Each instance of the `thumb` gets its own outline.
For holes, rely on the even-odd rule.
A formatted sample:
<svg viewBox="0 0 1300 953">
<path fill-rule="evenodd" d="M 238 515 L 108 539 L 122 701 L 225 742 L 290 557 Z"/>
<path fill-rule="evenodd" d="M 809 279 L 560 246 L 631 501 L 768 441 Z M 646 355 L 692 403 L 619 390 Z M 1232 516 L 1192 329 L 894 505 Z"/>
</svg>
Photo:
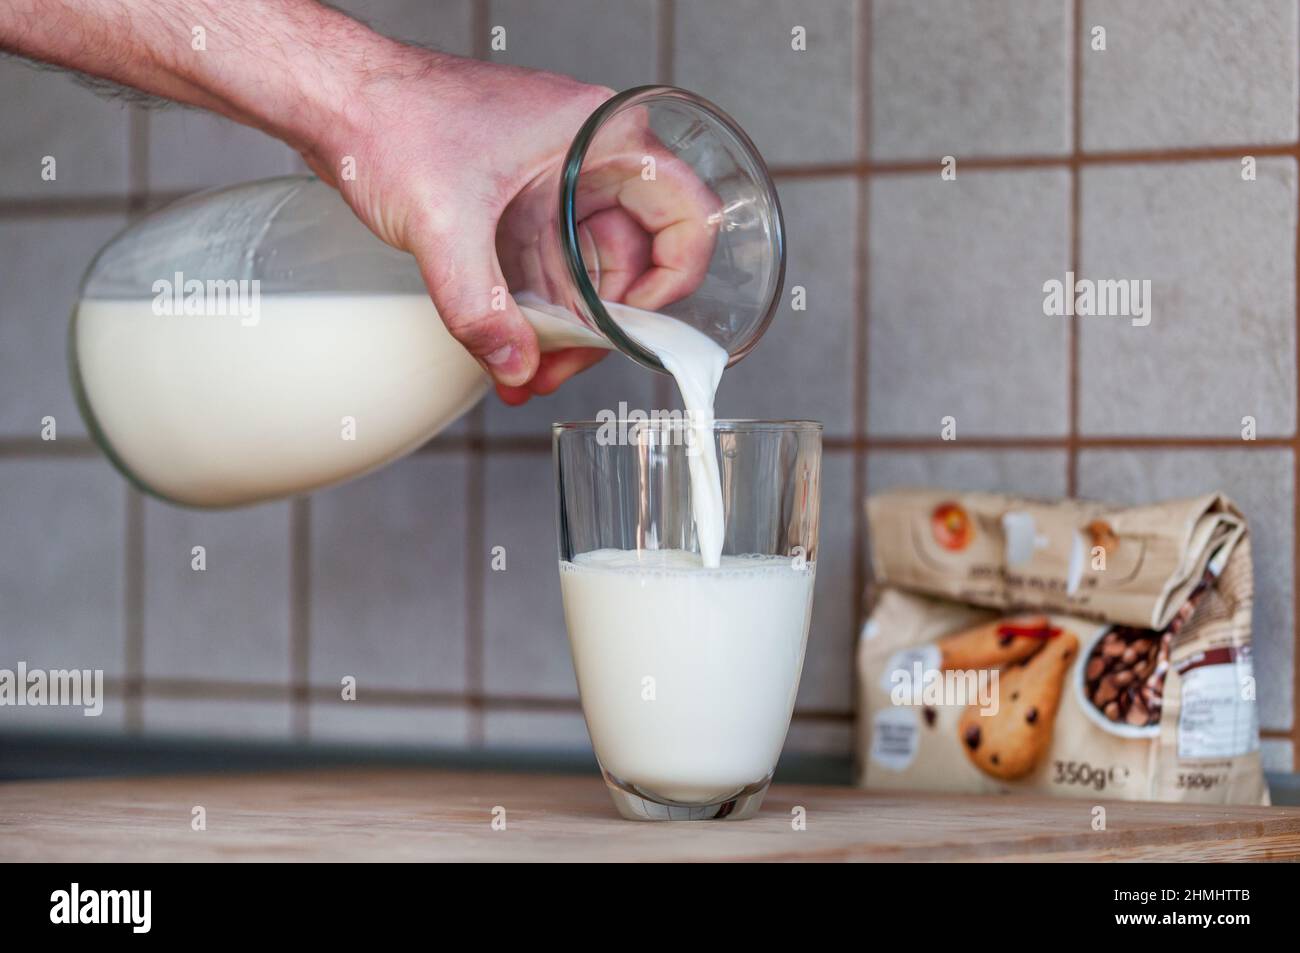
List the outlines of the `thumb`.
<svg viewBox="0 0 1300 953">
<path fill-rule="evenodd" d="M 429 292 L 442 320 L 452 335 L 479 361 L 498 384 L 514 387 L 525 385 L 536 374 L 539 361 L 539 350 L 536 334 L 507 290 L 491 234 L 485 240 L 462 232 L 453 237 L 433 234 L 417 244 L 416 257 Z"/>
</svg>

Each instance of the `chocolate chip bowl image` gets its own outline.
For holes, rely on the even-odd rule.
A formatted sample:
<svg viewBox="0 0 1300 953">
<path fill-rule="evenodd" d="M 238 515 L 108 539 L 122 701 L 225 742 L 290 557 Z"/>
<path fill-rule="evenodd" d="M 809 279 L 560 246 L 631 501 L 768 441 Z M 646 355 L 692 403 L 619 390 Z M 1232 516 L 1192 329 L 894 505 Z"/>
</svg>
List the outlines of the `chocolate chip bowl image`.
<svg viewBox="0 0 1300 953">
<path fill-rule="evenodd" d="M 1112 735 L 1124 738 L 1153 738 L 1159 735 L 1164 686 L 1169 664 L 1170 631 L 1163 633 L 1126 626 L 1114 626 L 1099 630 L 1085 650 L 1083 663 L 1075 667 L 1073 678 L 1075 694 L 1080 708 L 1093 724 Z"/>
</svg>

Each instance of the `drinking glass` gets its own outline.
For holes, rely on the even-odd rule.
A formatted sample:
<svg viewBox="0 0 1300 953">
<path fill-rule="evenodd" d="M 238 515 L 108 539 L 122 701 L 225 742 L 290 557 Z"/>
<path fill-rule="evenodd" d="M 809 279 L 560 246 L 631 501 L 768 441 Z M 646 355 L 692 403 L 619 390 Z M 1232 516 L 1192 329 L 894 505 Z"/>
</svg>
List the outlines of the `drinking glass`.
<svg viewBox="0 0 1300 953">
<path fill-rule="evenodd" d="M 711 447 L 693 437 L 693 425 L 679 413 L 663 412 L 643 418 L 554 424 L 553 446 L 559 497 L 558 524 L 561 587 L 566 621 L 585 719 L 606 784 L 621 815 L 631 819 L 745 819 L 758 811 L 781 751 L 797 693 L 810 618 L 818 548 L 821 424 L 807 421 L 715 420 Z M 725 525 L 723 556 L 718 568 L 703 567 L 692 516 L 689 457 L 713 450 L 719 457 Z"/>
</svg>

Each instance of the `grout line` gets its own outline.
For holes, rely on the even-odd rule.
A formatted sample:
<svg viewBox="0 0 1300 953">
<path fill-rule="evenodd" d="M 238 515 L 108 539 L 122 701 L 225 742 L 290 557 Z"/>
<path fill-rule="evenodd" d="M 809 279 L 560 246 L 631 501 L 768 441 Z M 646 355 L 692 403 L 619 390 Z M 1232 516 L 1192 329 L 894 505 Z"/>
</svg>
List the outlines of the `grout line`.
<svg viewBox="0 0 1300 953">
<path fill-rule="evenodd" d="M 471 12 L 471 57 L 481 60 L 490 60 L 489 37 L 490 17 L 489 0 L 473 0 Z"/>
<path fill-rule="evenodd" d="M 928 451 L 958 452 L 974 449 L 1037 450 L 1060 450 L 1069 448 L 1071 440 L 1068 434 L 1041 437 L 964 436 L 958 441 L 947 441 L 932 436 L 895 436 L 859 437 L 835 435 L 823 437 L 823 450 L 832 453 L 870 451 L 889 452 Z M 1297 437 L 1264 436 L 1252 441 L 1242 441 L 1239 436 L 1179 436 L 1089 435 L 1078 434 L 1073 441 L 1079 449 L 1134 449 L 1167 450 L 1187 449 L 1260 450 L 1291 449 L 1297 446 Z M 478 452 L 504 455 L 521 454 L 550 454 L 551 438 L 538 436 L 467 436 L 439 437 L 414 452 L 423 455 L 439 455 Z M 0 437 L 0 459 L 98 458 L 101 451 L 87 438 L 62 438 L 56 442 L 24 437 Z M 854 430 L 861 430 L 861 422 L 854 420 Z M 865 393 L 860 403 L 865 409 Z M 865 351 L 864 342 L 856 342 Z"/>
<path fill-rule="evenodd" d="M 1059 156 L 968 157 L 962 159 L 962 169 L 991 171 L 1049 167 L 1069 169 L 1076 163 L 1081 166 L 1172 163 L 1238 159 L 1247 153 L 1260 157 L 1300 157 L 1300 143 L 1281 144 L 1250 144 L 1157 152 L 1131 152 L 1063 154 Z M 193 194 L 195 190 L 148 191 L 144 196 L 99 194 L 95 195 L 0 199 L 0 219 L 49 218 L 128 213 L 134 210 L 132 203 L 143 200 L 146 208 L 152 208 Z M 823 178 L 841 176 L 883 176 L 933 173 L 938 159 L 917 159 L 900 161 L 862 161 L 801 165 L 771 165 L 770 172 L 777 179 Z M 487 44 L 476 39 L 476 44 L 486 53 Z"/>
<path fill-rule="evenodd" d="M 860 449 L 889 452 L 928 451 L 960 452 L 975 449 L 1036 450 L 1068 450 L 1072 442 L 1068 435 L 1040 437 L 963 436 L 959 441 L 946 441 L 936 437 L 882 437 L 868 438 L 859 445 L 843 438 L 830 438 L 825 442 L 833 449 Z M 1241 450 L 1290 449 L 1294 443 L 1294 437 L 1262 437 L 1254 441 L 1243 441 L 1238 437 L 1214 437 L 1092 436 L 1080 434 L 1073 438 L 1073 444 L 1079 449 L 1095 450 L 1100 449 L 1199 450 L 1208 449 Z"/>
<path fill-rule="evenodd" d="M 420 708 L 466 706 L 479 710 L 551 712 L 581 712 L 581 703 L 576 697 L 467 693 L 427 691 L 398 688 L 367 688 L 362 702 L 342 702 L 334 685 L 306 686 L 306 698 L 315 703 L 394 708 Z M 155 700 L 198 699 L 225 701 L 294 701 L 297 690 L 293 686 L 272 682 L 246 682 L 182 678 L 150 678 L 142 693 Z M 794 718 L 807 722 L 850 723 L 854 718 L 854 710 L 799 708 L 794 711 Z M 126 679 L 105 681 L 104 690 L 107 697 L 124 697 L 140 690 L 140 684 Z"/>
<path fill-rule="evenodd" d="M 289 696 L 292 708 L 292 734 L 300 740 L 307 740 L 310 735 L 309 689 L 310 673 L 310 636 L 311 630 L 310 603 L 311 587 L 310 568 L 311 498 L 306 496 L 299 496 L 292 499 L 290 506 L 289 536 L 290 552 L 290 595 L 289 618 L 290 639 L 289 678 Z"/>
<path fill-rule="evenodd" d="M 852 509 L 852 550 L 850 557 L 853 609 L 852 624 L 854 631 L 862 624 L 867 607 L 866 590 L 869 570 L 866 559 L 866 496 L 868 492 L 866 447 L 868 419 L 869 305 L 869 224 L 870 179 L 859 175 L 856 185 L 857 203 L 855 225 L 856 247 L 854 365 L 852 424 Z M 860 0 L 858 6 L 857 57 L 859 104 L 856 148 L 859 158 L 865 161 L 870 153 L 870 131 L 872 114 L 871 55 L 872 0 Z M 856 653 L 856 639 L 850 639 L 850 657 L 845 661 L 852 672 Z M 832 440 L 824 439 L 824 448 L 833 449 Z"/>
<path fill-rule="evenodd" d="M 1087 152 L 1081 149 L 1057 155 L 973 156 L 960 159 L 963 170 L 997 171 L 1042 168 L 1068 168 L 1074 165 L 1095 166 L 1146 164 L 1168 164 L 1240 159 L 1246 153 L 1261 157 L 1300 157 L 1300 142 L 1262 144 L 1244 144 L 1150 151 Z M 777 178 L 813 178 L 852 175 L 880 175 L 932 174 L 938 165 L 937 157 L 894 160 L 867 160 L 805 164 L 775 165 L 770 169 Z"/>
<path fill-rule="evenodd" d="M 1291 609 L 1293 625 L 1292 640 L 1292 677 L 1293 687 L 1291 739 L 1292 745 L 1293 771 L 1299 768 L 1293 761 L 1300 750 L 1300 659 L 1295 658 L 1295 646 L 1300 643 L 1300 622 L 1297 618 L 1296 606 L 1300 593 L 1300 383 L 1297 384 L 1297 399 L 1296 420 L 1292 443 L 1292 485 L 1293 509 L 1291 526 L 1293 537 L 1292 556 L 1293 560 Z M 1295 310 L 1293 316 L 1296 330 L 1295 339 L 1296 381 L 1300 382 L 1300 204 L 1298 204 L 1294 242 L 1295 266 L 1293 278 L 1295 296 Z M 1261 732 L 1261 737 L 1272 737 L 1267 732 Z M 1300 109 L 1300 102 L 1292 105 Z"/>
<path fill-rule="evenodd" d="M 143 694 L 146 687 L 144 614 L 145 584 L 144 570 L 145 502 L 142 493 L 128 484 L 126 490 L 125 563 L 125 674 L 128 684 L 123 708 L 127 733 L 138 733 L 144 729 Z M 148 191 L 150 118 L 147 110 L 139 106 L 129 106 L 127 110 L 128 190 L 122 212 L 133 220 L 144 210 Z M 97 457 L 99 451 L 87 437 L 84 442 Z M 80 447 L 72 447 L 73 453 L 79 455 Z"/>
<path fill-rule="evenodd" d="M 130 106 L 128 111 L 129 158 L 128 165 L 128 195 L 127 199 L 129 211 L 135 213 L 143 211 L 146 206 L 149 187 L 149 155 L 151 122 L 148 110 L 140 106 Z"/>
<path fill-rule="evenodd" d="M 1068 219 L 1068 271 L 1073 274 L 1080 274 L 1081 223 L 1080 219 L 1081 199 L 1081 180 L 1080 155 L 1082 120 L 1082 57 L 1080 53 L 1080 41 L 1082 34 L 1082 0 L 1073 0 L 1070 48 L 1067 57 L 1070 71 L 1071 133 L 1070 189 Z M 1068 438 L 1066 458 L 1066 497 L 1075 497 L 1078 493 L 1080 394 L 1080 323 L 1071 319 L 1067 324 L 1067 400 Z"/>
<path fill-rule="evenodd" d="M 466 604 L 465 684 L 470 698 L 482 698 L 484 692 L 485 596 L 486 578 L 484 560 L 487 551 L 486 538 L 485 486 L 487 458 L 480 437 L 468 450 L 466 482 L 466 535 L 467 553 L 465 598 Z M 471 747 L 482 747 L 485 739 L 484 715 L 481 704 L 471 703 L 468 721 L 468 740 Z M 481 434 L 485 413 L 481 402 L 471 412 L 468 425 L 474 433 Z"/>
<path fill-rule="evenodd" d="M 675 72 L 674 68 L 676 25 L 676 7 L 675 0 L 659 0 L 657 22 L 656 81 L 663 85 L 673 85 Z M 659 408 L 671 408 L 674 403 L 674 389 L 668 375 L 655 373 L 652 380 L 652 399 Z"/>
<path fill-rule="evenodd" d="M 22 219 L 75 218 L 113 214 L 126 215 L 142 212 L 193 194 L 195 190 L 170 190 L 159 192 L 131 193 L 116 195 L 101 195 L 67 196 L 31 199 L 18 198 L 0 199 L 0 219 Z"/>
<path fill-rule="evenodd" d="M 672 85 L 674 80 L 674 71 L 676 20 L 675 0 L 659 0 L 657 26 L 657 60 L 656 69 L 658 82 L 663 85 Z"/>
<path fill-rule="evenodd" d="M 60 458 L 98 458 L 101 453 L 90 438 L 61 438 L 57 440 L 46 441 L 39 438 L 21 437 L 0 438 L 0 459 L 9 458 L 26 458 L 37 459 Z"/>
<path fill-rule="evenodd" d="M 124 545 L 124 605 L 125 647 L 124 668 L 126 687 L 124 695 L 126 728 L 129 734 L 143 729 L 143 711 L 142 698 L 145 687 L 144 664 L 144 498 L 140 492 L 128 485 L 125 490 L 126 494 Z"/>
</svg>

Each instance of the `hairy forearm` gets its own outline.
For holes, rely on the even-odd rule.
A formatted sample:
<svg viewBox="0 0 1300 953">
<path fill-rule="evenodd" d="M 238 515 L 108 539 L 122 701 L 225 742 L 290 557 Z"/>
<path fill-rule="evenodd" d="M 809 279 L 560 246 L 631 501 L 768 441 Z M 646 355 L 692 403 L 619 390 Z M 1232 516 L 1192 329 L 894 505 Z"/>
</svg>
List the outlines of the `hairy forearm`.
<svg viewBox="0 0 1300 953">
<path fill-rule="evenodd" d="M 410 49 L 381 37 L 343 14 L 308 0 L 7 0 L 0 4 L 0 48 L 25 57 L 76 70 L 183 103 L 209 109 L 277 136 L 309 156 L 329 151 L 331 133 L 348 134 L 342 127 L 365 119 L 348 114 L 356 108 L 358 87 L 407 66 Z"/>
</svg>

